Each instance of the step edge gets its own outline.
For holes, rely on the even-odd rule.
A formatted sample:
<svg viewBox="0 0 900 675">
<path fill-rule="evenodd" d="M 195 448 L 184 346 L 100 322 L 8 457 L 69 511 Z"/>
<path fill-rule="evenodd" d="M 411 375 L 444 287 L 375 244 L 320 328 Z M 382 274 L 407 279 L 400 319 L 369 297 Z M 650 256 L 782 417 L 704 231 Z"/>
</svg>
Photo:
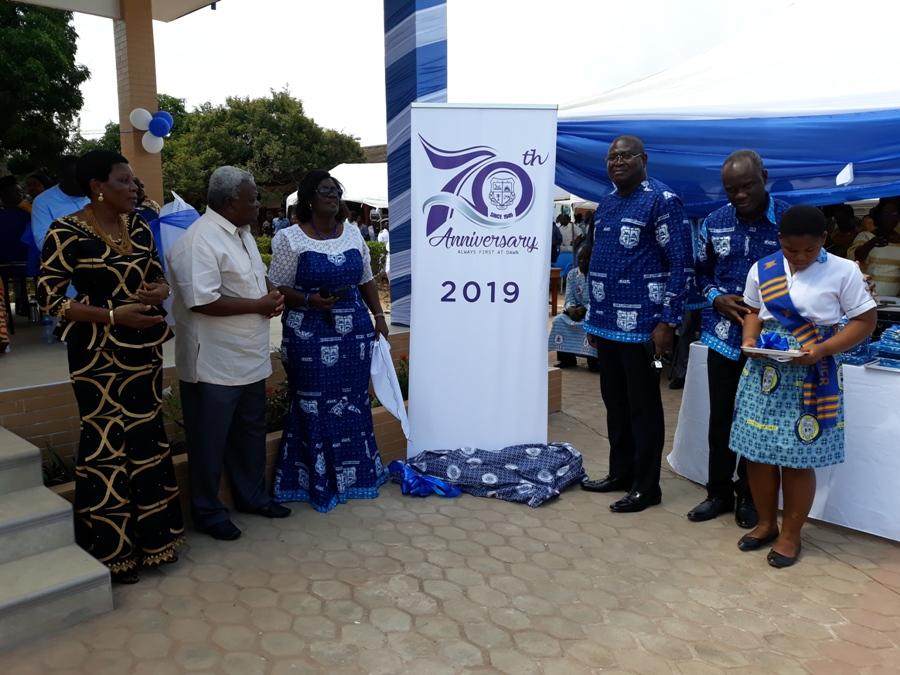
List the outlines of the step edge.
<svg viewBox="0 0 900 675">
<path fill-rule="evenodd" d="M 4 601 L 0 598 L 0 614 L 36 604 L 48 596 L 73 593 L 99 586 L 109 585 L 111 579 L 107 568 L 97 561 L 98 569 L 92 572 L 83 572 L 63 582 L 29 591 Z"/>
</svg>

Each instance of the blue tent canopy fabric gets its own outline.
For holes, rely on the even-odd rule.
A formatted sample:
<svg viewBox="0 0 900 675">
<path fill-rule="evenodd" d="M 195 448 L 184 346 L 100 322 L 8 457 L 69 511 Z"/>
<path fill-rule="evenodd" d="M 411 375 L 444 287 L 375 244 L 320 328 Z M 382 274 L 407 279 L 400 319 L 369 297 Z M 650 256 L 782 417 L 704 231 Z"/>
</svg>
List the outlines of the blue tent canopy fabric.
<svg viewBox="0 0 900 675">
<path fill-rule="evenodd" d="M 722 119 L 561 119 L 558 124 L 556 183 L 565 189 L 595 200 L 613 189 L 606 173 L 605 157 L 609 143 L 620 134 L 631 134 L 643 139 L 648 156 L 648 174 L 668 185 L 682 197 L 688 216 L 703 217 L 726 202 L 720 176 L 721 163 L 733 151 L 740 148 L 752 148 L 762 156 L 768 170 L 770 191 L 789 202 L 821 205 L 900 194 L 900 109 L 837 114 Z M 836 175 L 851 161 L 854 169 L 854 181 L 851 185 L 836 186 Z"/>
</svg>

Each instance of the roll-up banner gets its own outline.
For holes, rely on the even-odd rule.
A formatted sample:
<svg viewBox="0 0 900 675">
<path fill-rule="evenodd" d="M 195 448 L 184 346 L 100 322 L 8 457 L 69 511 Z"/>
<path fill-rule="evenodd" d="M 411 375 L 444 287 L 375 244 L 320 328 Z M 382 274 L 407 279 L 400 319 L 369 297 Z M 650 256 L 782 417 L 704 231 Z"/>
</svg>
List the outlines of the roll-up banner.
<svg viewBox="0 0 900 675">
<path fill-rule="evenodd" d="M 412 281 L 409 408 L 411 435 L 408 450 L 409 457 L 421 451 L 470 447 L 495 450 L 509 445 L 547 442 L 547 397 L 548 375 L 547 336 L 550 253 L 554 187 L 557 111 L 555 106 L 521 106 L 426 104 L 411 104 L 411 223 Z"/>
</svg>

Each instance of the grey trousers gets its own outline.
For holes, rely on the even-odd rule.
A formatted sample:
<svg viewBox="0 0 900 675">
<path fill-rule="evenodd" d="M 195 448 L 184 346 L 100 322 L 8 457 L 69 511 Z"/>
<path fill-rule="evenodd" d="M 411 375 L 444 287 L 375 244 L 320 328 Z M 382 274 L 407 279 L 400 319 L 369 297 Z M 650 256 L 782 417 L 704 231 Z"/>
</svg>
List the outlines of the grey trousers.
<svg viewBox="0 0 900 675">
<path fill-rule="evenodd" d="M 230 481 L 236 506 L 241 510 L 251 511 L 263 508 L 271 502 L 265 490 L 266 433 L 265 414 L 265 379 L 251 384 L 235 386 L 180 381 L 180 390 L 188 447 L 191 508 L 195 526 L 203 528 L 229 519 L 228 511 L 218 496 L 223 463 Z"/>
</svg>

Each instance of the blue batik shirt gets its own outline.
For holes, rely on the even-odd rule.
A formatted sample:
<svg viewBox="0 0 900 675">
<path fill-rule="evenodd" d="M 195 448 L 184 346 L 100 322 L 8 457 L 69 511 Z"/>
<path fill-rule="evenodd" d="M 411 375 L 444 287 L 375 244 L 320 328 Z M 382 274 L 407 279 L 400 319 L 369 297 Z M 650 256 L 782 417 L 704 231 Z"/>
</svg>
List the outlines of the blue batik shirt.
<svg viewBox="0 0 900 675">
<path fill-rule="evenodd" d="M 583 326 L 587 332 L 606 339 L 623 342 L 647 342 L 658 323 L 680 323 L 689 284 L 694 273 L 690 227 L 685 223 L 681 199 L 664 184 L 654 179 L 645 179 L 633 193 L 622 197 L 615 191 L 601 199 L 595 215 L 594 246 L 589 270 L 590 308 Z"/>
<path fill-rule="evenodd" d="M 790 205 L 785 202 L 769 196 L 768 208 L 764 214 L 750 223 L 739 218 L 734 207 L 728 204 L 711 213 L 700 228 L 700 245 L 698 253 L 697 274 L 698 286 L 710 304 L 702 313 L 701 342 L 731 360 L 737 360 L 741 357 L 742 326 L 725 317 L 712 307 L 713 299 L 724 294 L 734 294 L 742 297 L 748 272 L 755 262 L 779 249 L 778 232 L 780 219 Z"/>
<path fill-rule="evenodd" d="M 691 280 L 685 305 L 685 310 L 698 310 L 704 308 L 709 304 L 705 296 L 701 291 L 697 278 L 694 275 Z M 704 219 L 692 218 L 687 218 L 686 222 L 690 227 L 692 242 L 692 250 L 695 267 L 699 259 L 700 237 L 700 228 Z"/>
</svg>

